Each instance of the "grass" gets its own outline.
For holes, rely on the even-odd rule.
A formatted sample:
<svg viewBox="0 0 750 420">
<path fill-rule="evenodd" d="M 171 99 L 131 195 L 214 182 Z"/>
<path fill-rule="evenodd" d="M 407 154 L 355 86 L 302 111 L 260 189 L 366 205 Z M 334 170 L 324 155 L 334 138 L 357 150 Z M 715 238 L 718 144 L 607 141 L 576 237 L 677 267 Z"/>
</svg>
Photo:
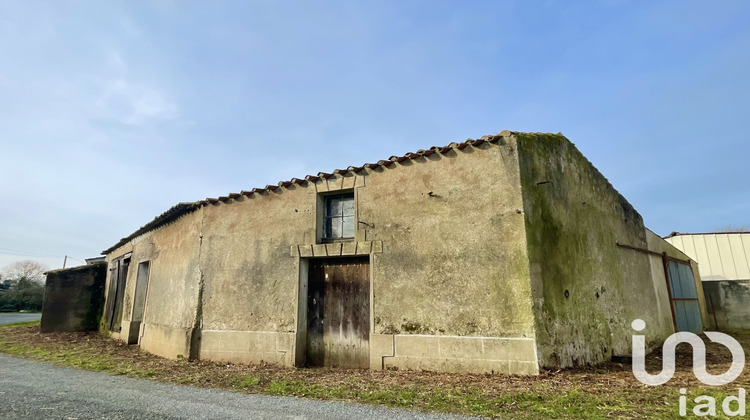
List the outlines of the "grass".
<svg viewBox="0 0 750 420">
<path fill-rule="evenodd" d="M 29 321 L 17 322 L 8 324 L 0 325 L 0 329 L 5 328 L 17 327 L 24 326 L 28 326 L 39 325 L 41 321 L 37 320 L 31 320 L 33 321 Z"/>
<path fill-rule="evenodd" d="M 95 333 L 63 333 L 39 334 L 38 321 L 0 327 L 0 352 L 63 366 L 200 387 L 224 389 L 236 392 L 357 402 L 403 408 L 498 418 L 531 419 L 546 418 L 555 419 L 584 418 L 588 419 L 680 418 L 678 410 L 679 388 L 688 388 L 690 401 L 698 395 L 711 395 L 717 398 L 719 406 L 726 395 L 737 395 L 736 387 L 750 388 L 750 381 L 745 374 L 734 385 L 723 388 L 700 387 L 687 365 L 678 365 L 677 375 L 667 386 L 646 387 L 635 380 L 628 366 L 611 363 L 594 368 L 545 372 L 536 377 L 522 377 L 506 375 L 482 375 L 417 372 L 350 370 L 322 368 L 284 368 L 268 364 L 248 365 L 202 361 L 168 360 L 143 352 L 136 346 L 128 346 Z M 709 370 L 717 374 L 728 366 L 727 355 L 709 345 Z M 750 335 L 736 334 L 747 349 Z M 657 371 L 659 360 L 653 360 L 650 371 Z M 690 356 L 680 358 L 690 363 Z"/>
</svg>

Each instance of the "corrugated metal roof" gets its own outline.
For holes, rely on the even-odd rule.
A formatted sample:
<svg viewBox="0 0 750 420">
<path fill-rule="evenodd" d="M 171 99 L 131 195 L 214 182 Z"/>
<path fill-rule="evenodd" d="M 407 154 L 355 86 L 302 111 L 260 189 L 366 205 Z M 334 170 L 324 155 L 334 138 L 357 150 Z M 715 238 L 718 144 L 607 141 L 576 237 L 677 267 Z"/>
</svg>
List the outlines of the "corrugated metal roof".
<svg viewBox="0 0 750 420">
<path fill-rule="evenodd" d="M 674 232 L 664 239 L 699 263 L 700 278 L 705 281 L 736 280 L 750 280 L 750 232 L 729 232 L 686 234 Z"/>
<path fill-rule="evenodd" d="M 180 203 L 174 206 L 132 234 L 122 239 L 115 245 L 102 252 L 102 254 L 108 254 L 136 237 L 166 224 L 203 206 L 229 201 L 244 196 L 250 196 L 289 187 L 293 185 L 303 185 L 309 182 L 316 182 L 322 179 L 327 179 L 337 175 L 345 175 L 349 173 L 358 173 L 366 169 L 371 170 L 381 167 L 387 167 L 395 163 L 400 163 L 410 159 L 416 159 L 437 153 L 446 154 L 455 149 L 462 150 L 468 147 L 476 147 L 486 142 L 495 143 L 516 133 L 506 130 L 496 135 L 487 135 L 477 139 L 468 139 L 460 143 L 453 142 L 446 146 L 433 146 L 426 150 L 421 149 L 416 152 L 410 152 L 400 156 L 392 156 L 387 160 L 380 160 L 375 163 L 366 163 L 360 166 L 350 166 L 345 169 L 337 169 L 330 173 L 321 172 L 316 175 L 307 175 L 303 179 L 293 178 L 288 181 L 281 181 L 276 185 L 270 185 L 260 188 L 255 188 L 214 198 L 209 198 L 193 203 Z M 552 133 L 525 133 L 533 135 L 547 135 Z"/>
</svg>

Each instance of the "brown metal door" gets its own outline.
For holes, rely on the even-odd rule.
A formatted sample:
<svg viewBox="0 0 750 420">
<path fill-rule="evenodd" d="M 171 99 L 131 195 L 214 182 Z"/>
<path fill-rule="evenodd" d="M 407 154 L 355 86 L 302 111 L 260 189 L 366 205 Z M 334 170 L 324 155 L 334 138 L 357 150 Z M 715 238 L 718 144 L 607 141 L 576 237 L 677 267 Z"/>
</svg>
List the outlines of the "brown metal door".
<svg viewBox="0 0 750 420">
<path fill-rule="evenodd" d="M 330 366 L 352 368 L 369 368 L 370 299 L 369 294 L 369 258 L 347 258 L 345 259 L 330 259 L 312 260 L 309 268 L 308 291 L 308 305 L 307 364 L 313 366 Z"/>
</svg>

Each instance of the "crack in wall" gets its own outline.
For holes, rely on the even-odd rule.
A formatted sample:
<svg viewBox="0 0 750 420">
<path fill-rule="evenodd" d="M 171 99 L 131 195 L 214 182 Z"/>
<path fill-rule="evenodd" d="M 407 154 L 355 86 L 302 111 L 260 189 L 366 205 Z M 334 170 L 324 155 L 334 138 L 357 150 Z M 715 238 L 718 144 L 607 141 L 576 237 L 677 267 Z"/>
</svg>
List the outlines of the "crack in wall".
<svg viewBox="0 0 750 420">
<path fill-rule="evenodd" d="M 200 358 L 203 322 L 203 307 L 204 285 L 205 285 L 203 272 L 201 266 L 203 236 L 205 217 L 205 208 L 201 208 L 201 221 L 198 239 L 199 240 L 197 264 L 198 276 L 198 296 L 197 301 L 196 314 L 191 331 L 189 355 L 189 360 L 196 360 Z"/>
</svg>

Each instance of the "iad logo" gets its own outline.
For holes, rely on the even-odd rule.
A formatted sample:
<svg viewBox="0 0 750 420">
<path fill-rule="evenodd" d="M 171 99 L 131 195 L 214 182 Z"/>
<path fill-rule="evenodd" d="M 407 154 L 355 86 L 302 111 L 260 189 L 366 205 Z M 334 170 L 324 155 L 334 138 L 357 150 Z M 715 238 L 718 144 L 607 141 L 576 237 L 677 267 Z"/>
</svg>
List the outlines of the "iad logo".
<svg viewBox="0 0 750 420">
<path fill-rule="evenodd" d="M 743 372 L 745 361 L 745 355 L 742 346 L 732 337 L 723 333 L 706 331 L 706 336 L 713 342 L 720 343 L 729 349 L 732 355 L 732 363 L 728 371 L 720 375 L 709 374 L 706 370 L 706 349 L 703 340 L 696 334 L 689 332 L 679 332 L 671 335 L 663 344 L 663 358 L 662 371 L 657 375 L 651 375 L 645 371 L 645 335 L 632 335 L 633 355 L 633 362 L 632 369 L 635 376 L 639 381 L 647 385 L 657 386 L 667 382 L 674 376 L 676 359 L 675 350 L 677 345 L 681 343 L 687 343 L 691 345 L 693 350 L 693 372 L 697 379 L 707 385 L 714 386 L 725 385 L 736 379 Z M 642 319 L 636 319 L 630 324 L 634 331 L 643 331 L 647 325 Z"/>
<path fill-rule="evenodd" d="M 729 369 L 723 374 L 715 375 L 708 373 L 706 369 L 706 348 L 702 339 L 696 334 L 689 332 L 678 332 L 670 336 L 663 344 L 663 354 L 662 371 L 655 376 L 646 372 L 645 365 L 646 350 L 645 345 L 645 335 L 632 335 L 633 357 L 632 371 L 635 377 L 643 384 L 654 386 L 662 385 L 670 380 L 675 374 L 676 356 L 676 346 L 681 343 L 691 344 L 693 356 L 693 372 L 697 379 L 706 385 L 715 386 L 725 385 L 736 379 L 744 371 L 745 354 L 741 344 L 729 335 L 717 332 L 705 332 L 706 336 L 712 341 L 723 345 L 729 349 L 732 355 L 732 363 Z M 728 396 L 721 405 L 725 415 L 730 416 L 745 415 L 745 390 L 740 388 L 738 397 Z M 699 416 L 716 415 L 716 400 L 710 396 L 698 396 L 693 400 L 697 404 L 693 409 L 693 413 Z M 687 412 L 687 404 L 686 389 L 680 389 L 679 410 L 681 416 L 685 416 Z M 630 323 L 633 330 L 640 332 L 646 328 L 646 323 L 639 318 Z M 737 409 L 733 409 L 730 405 L 737 402 Z"/>
</svg>

